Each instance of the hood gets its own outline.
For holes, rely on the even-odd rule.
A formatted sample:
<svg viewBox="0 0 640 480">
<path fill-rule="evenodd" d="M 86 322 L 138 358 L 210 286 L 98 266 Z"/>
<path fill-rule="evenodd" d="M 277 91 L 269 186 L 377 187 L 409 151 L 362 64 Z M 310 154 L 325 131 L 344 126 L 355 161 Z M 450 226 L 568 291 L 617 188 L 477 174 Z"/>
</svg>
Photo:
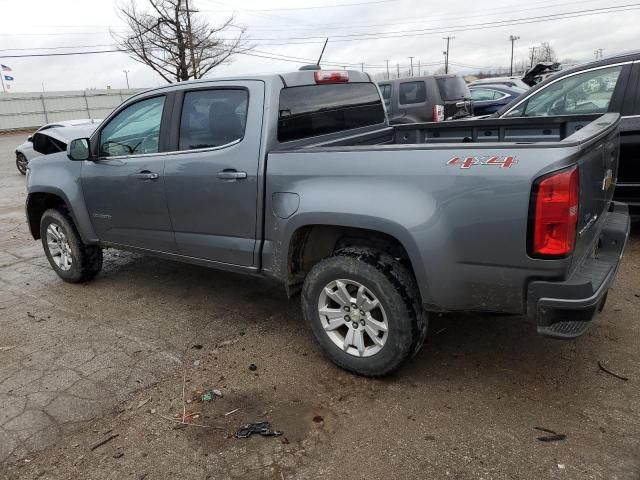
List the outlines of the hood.
<svg viewBox="0 0 640 480">
<path fill-rule="evenodd" d="M 38 133 L 38 135 L 46 135 L 67 144 L 74 139 L 88 137 L 93 133 L 97 126 L 97 124 L 92 124 L 88 125 L 59 127 L 54 127 Z"/>
</svg>

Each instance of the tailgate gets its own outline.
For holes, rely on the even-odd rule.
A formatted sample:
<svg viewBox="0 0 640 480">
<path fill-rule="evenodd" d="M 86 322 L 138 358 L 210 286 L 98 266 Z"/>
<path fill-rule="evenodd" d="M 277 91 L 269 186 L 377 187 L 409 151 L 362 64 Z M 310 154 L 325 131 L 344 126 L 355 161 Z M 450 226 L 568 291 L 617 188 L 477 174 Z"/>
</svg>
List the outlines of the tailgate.
<svg viewBox="0 0 640 480">
<path fill-rule="evenodd" d="M 605 114 L 565 140 L 570 141 L 580 140 L 582 142 L 577 162 L 580 177 L 580 199 L 576 241 L 574 253 L 574 267 L 585 255 L 595 254 L 596 242 L 603 224 L 603 220 L 609 208 L 614 192 L 618 169 L 619 145 L 619 126 L 620 120 L 618 114 Z"/>
</svg>

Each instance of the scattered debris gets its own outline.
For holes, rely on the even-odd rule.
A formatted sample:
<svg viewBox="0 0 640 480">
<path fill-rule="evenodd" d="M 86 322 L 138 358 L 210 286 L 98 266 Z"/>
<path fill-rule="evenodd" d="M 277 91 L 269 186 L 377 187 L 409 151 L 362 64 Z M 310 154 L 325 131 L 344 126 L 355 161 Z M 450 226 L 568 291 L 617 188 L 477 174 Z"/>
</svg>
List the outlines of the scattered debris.
<svg viewBox="0 0 640 480">
<path fill-rule="evenodd" d="M 115 434 L 111 435 L 105 439 L 97 443 L 90 447 L 90 450 L 93 451 L 111 441 L 119 436 L 118 434 Z"/>
<path fill-rule="evenodd" d="M 552 430 L 541 427 L 533 427 L 537 430 L 551 434 L 546 436 L 537 437 L 537 440 L 544 442 L 549 442 L 562 441 L 566 439 L 567 435 L 563 434 L 559 434 Z"/>
<path fill-rule="evenodd" d="M 199 350 L 203 348 L 203 345 L 199 344 L 196 344 L 191 347 L 193 349 Z"/>
<path fill-rule="evenodd" d="M 156 414 L 156 409 L 151 409 L 150 412 L 152 414 Z"/>
<path fill-rule="evenodd" d="M 191 426 L 205 428 L 209 428 L 221 430 L 225 429 L 225 427 L 202 424 L 195 423 L 191 421 L 185 421 L 193 419 L 199 418 L 200 414 L 195 414 L 187 412 L 183 414 L 177 414 L 178 418 L 173 418 L 165 416 L 161 414 L 157 413 L 158 416 L 166 420 L 174 422 L 186 426 Z"/>
<path fill-rule="evenodd" d="M 15 345 L 11 346 L 6 346 L 0 347 L 0 352 L 5 351 L 6 351 L 10 350 L 16 347 Z"/>
<path fill-rule="evenodd" d="M 194 366 L 199 366 L 200 364 L 200 360 L 195 360 L 193 363 Z"/>
<path fill-rule="evenodd" d="M 287 437 L 283 437 L 282 441 L 281 442 L 286 445 L 290 444 L 290 442 L 288 438 Z"/>
<path fill-rule="evenodd" d="M 446 327 L 444 327 L 440 329 L 436 332 L 436 335 L 438 335 L 445 331 L 446 329 Z"/>
<path fill-rule="evenodd" d="M 27 312 L 27 316 L 30 318 L 35 318 L 35 315 L 28 311 Z"/>
<path fill-rule="evenodd" d="M 139 402 L 137 406 L 138 409 L 150 402 L 152 399 L 153 398 L 149 397 L 148 398 Z"/>
<path fill-rule="evenodd" d="M 598 367 L 604 372 L 608 374 L 625 382 L 629 380 L 627 377 L 622 376 L 615 373 L 603 366 L 602 362 L 598 360 Z"/>
<path fill-rule="evenodd" d="M 240 410 L 240 408 L 236 408 L 236 409 L 230 411 L 224 414 L 226 416 L 228 416 Z"/>
<path fill-rule="evenodd" d="M 565 469 L 566 467 L 566 465 L 564 464 L 557 464 L 558 468 L 561 469 Z"/>
<path fill-rule="evenodd" d="M 258 422 L 254 423 L 242 424 L 236 433 L 236 438 L 246 438 L 250 437 L 253 433 L 263 436 L 279 436 L 283 434 L 283 432 L 271 429 L 271 425 L 270 422 Z"/>
<path fill-rule="evenodd" d="M 120 458 L 124 456 L 124 453 L 120 452 L 118 452 L 113 455 L 113 458 L 118 459 L 116 458 Z"/>
<path fill-rule="evenodd" d="M 257 366 L 253 363 L 252 362 L 249 366 L 249 370 L 251 371 L 255 371 L 257 370 Z"/>
<path fill-rule="evenodd" d="M 318 415 L 313 417 L 313 422 L 316 423 L 320 423 L 324 422 L 324 418 L 322 416 Z"/>
</svg>

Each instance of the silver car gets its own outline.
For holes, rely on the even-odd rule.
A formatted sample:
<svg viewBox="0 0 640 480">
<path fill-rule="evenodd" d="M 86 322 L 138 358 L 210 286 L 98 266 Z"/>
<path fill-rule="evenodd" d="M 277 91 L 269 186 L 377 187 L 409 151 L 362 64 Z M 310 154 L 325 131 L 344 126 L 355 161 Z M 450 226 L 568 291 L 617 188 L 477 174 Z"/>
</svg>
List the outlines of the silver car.
<svg viewBox="0 0 640 480">
<path fill-rule="evenodd" d="M 27 166 L 30 160 L 39 156 L 66 149 L 66 143 L 64 140 L 65 135 L 56 132 L 56 138 L 51 138 L 51 134 L 54 128 L 56 131 L 68 127 L 89 127 L 93 130 L 103 119 L 79 119 L 77 120 L 69 120 L 50 123 L 41 127 L 23 143 L 17 147 L 15 151 L 16 157 L 16 165 L 19 172 L 24 175 L 26 174 Z M 36 134 L 42 134 L 41 145 L 38 149 L 34 149 L 33 139 Z M 48 143 L 50 148 L 46 148 Z M 44 145 L 44 151 L 41 149 Z M 43 137 L 50 137 L 48 139 Z"/>
</svg>

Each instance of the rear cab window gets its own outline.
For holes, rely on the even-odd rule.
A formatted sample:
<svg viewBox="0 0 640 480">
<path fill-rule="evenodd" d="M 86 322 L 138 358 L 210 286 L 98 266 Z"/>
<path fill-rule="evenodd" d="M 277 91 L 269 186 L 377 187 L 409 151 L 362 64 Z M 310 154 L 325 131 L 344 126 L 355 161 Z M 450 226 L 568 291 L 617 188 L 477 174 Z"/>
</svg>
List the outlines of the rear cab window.
<svg viewBox="0 0 640 480">
<path fill-rule="evenodd" d="M 391 100 L 391 90 L 392 88 L 390 84 L 385 84 L 383 85 L 379 85 L 381 92 L 385 105 L 390 106 Z"/>
<path fill-rule="evenodd" d="M 399 103 L 404 105 L 411 104 L 423 103 L 427 100 L 425 81 L 415 81 L 413 82 L 404 82 L 399 84 Z"/>
<path fill-rule="evenodd" d="M 446 101 L 463 100 L 470 98 L 470 93 L 467 85 L 462 77 L 454 77 L 440 77 L 435 79 L 442 99 Z"/>
<path fill-rule="evenodd" d="M 278 141 L 283 142 L 297 140 L 384 123 L 386 118 L 381 99 L 375 84 L 371 83 L 357 83 L 342 83 L 298 86 L 282 88 L 280 95 L 278 123 Z"/>
</svg>

